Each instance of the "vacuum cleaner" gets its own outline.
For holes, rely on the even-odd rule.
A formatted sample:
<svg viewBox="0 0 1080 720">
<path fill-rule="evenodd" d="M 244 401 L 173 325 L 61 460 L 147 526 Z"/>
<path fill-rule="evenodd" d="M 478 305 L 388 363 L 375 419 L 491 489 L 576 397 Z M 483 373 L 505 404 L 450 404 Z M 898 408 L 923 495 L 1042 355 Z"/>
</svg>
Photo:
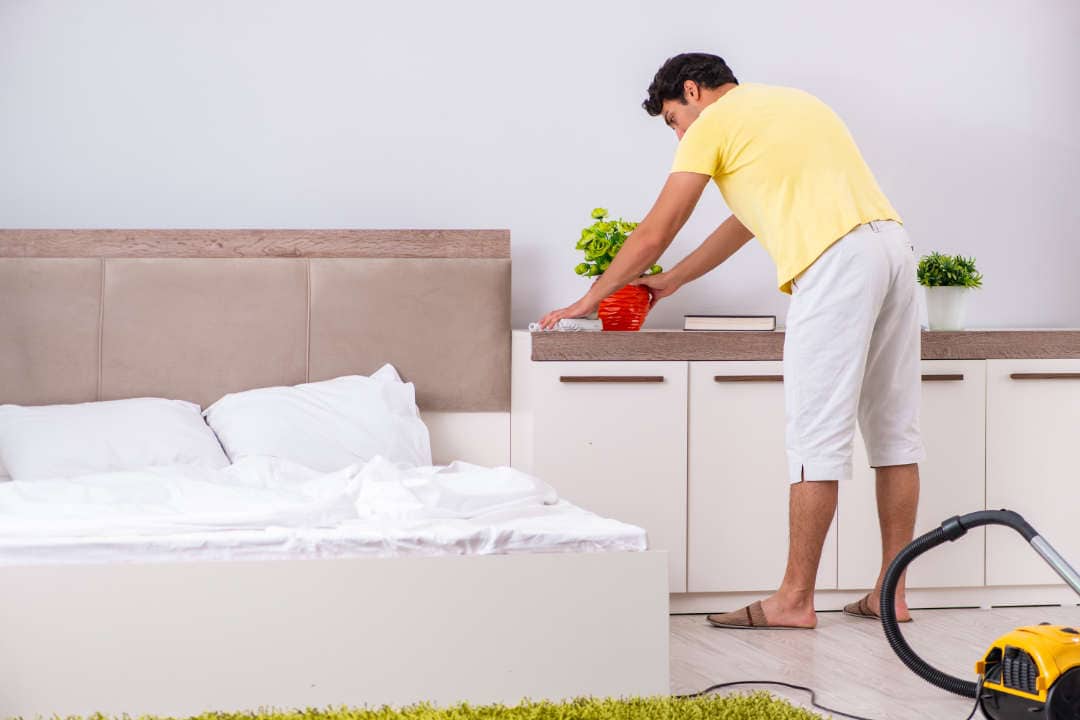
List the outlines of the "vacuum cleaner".
<svg viewBox="0 0 1080 720">
<path fill-rule="evenodd" d="M 908 668 L 935 686 L 956 694 L 975 699 L 985 716 L 993 720 L 1080 720 L 1080 628 L 1044 624 L 1018 628 L 998 638 L 975 665 L 977 681 L 963 680 L 936 669 L 916 654 L 903 637 L 894 611 L 895 591 L 902 574 L 914 559 L 943 543 L 957 540 L 973 528 L 989 525 L 1002 525 L 1016 530 L 1074 591 L 1080 594 L 1080 577 L 1064 558 L 1017 513 L 1009 510 L 975 512 L 950 518 L 939 527 L 917 538 L 901 551 L 887 569 L 880 596 L 880 615 L 885 634 L 892 648 Z"/>
</svg>

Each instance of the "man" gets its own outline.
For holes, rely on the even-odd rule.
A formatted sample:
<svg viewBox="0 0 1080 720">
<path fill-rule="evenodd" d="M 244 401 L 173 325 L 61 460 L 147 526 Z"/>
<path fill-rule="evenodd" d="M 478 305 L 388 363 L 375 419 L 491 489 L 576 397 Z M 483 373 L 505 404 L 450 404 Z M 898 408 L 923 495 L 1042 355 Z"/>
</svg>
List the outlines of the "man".
<svg viewBox="0 0 1080 720">
<path fill-rule="evenodd" d="M 540 325 L 549 329 L 561 318 L 584 316 L 596 310 L 600 300 L 629 282 L 648 287 L 655 303 L 721 264 L 755 235 L 776 262 L 779 290 L 791 294 L 784 345 L 786 440 L 790 481 L 788 565 L 777 593 L 738 611 L 707 616 L 712 625 L 728 628 L 815 628 L 814 584 L 824 540 L 836 509 L 838 482 L 850 482 L 854 433 L 857 419 L 874 469 L 883 552 L 882 567 L 874 592 L 844 608 L 848 615 L 877 618 L 881 580 L 894 555 L 912 539 L 919 492 L 918 463 L 924 458 L 918 423 L 920 392 L 920 330 L 917 307 L 914 253 L 898 215 L 881 191 L 843 122 L 823 102 L 797 89 L 739 83 L 721 57 L 693 52 L 668 59 L 656 74 L 643 105 L 648 114 L 661 117 L 680 139 L 672 170 L 654 206 L 586 295 L 571 306 L 546 314 Z M 733 214 L 673 269 L 655 276 L 640 277 L 662 254 L 690 215 L 710 178 L 715 181 Z M 902 583 L 896 594 L 896 615 L 902 622 L 910 619 Z M 718 562 L 746 562 L 733 555 Z"/>
</svg>

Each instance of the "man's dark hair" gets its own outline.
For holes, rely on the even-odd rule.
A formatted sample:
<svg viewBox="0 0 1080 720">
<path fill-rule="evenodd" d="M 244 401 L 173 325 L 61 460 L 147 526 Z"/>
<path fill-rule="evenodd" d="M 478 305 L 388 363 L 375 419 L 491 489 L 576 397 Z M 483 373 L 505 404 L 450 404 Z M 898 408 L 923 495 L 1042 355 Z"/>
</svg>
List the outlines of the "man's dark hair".
<svg viewBox="0 0 1080 720">
<path fill-rule="evenodd" d="M 676 99 L 685 105 L 684 83 L 688 80 L 696 82 L 700 87 L 710 89 L 729 83 L 738 83 L 732 71 L 721 57 L 704 53 L 684 53 L 668 59 L 657 72 L 648 89 L 648 97 L 643 103 L 643 107 L 650 116 L 661 115 L 663 101 Z"/>
</svg>

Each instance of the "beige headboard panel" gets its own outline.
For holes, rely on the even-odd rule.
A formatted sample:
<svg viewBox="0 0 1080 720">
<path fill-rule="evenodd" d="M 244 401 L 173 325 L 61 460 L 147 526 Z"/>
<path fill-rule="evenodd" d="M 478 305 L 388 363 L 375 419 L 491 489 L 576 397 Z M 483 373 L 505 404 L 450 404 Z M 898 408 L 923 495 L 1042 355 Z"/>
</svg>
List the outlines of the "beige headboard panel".
<svg viewBox="0 0 1080 720">
<path fill-rule="evenodd" d="M 353 373 L 367 374 L 389 361 L 418 388 L 418 403 L 424 411 L 508 411 L 510 386 L 510 280 L 509 231 L 493 230 L 0 230 L 0 403 L 41 404 L 148 396 L 188 399 L 205 406 L 226 393 L 256 387 L 293 384 Z"/>
</svg>

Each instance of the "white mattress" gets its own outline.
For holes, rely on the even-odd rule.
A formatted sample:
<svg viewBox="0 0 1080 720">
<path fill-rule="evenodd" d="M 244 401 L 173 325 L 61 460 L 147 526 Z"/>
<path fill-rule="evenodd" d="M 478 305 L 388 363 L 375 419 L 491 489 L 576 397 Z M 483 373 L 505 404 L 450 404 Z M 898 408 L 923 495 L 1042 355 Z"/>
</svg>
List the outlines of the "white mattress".
<svg viewBox="0 0 1080 720">
<path fill-rule="evenodd" d="M 645 551 L 646 537 L 643 529 L 596 515 L 558 498 L 548 484 L 507 468 L 482 468 L 461 463 L 442 468 L 402 468 L 380 460 L 325 475 L 277 460 L 260 458 L 219 471 L 172 468 L 30 483 L 6 483 L 0 486 L 0 566 L 18 565 L 255 560 L 294 558 L 416 556 L 540 552 Z"/>
</svg>

